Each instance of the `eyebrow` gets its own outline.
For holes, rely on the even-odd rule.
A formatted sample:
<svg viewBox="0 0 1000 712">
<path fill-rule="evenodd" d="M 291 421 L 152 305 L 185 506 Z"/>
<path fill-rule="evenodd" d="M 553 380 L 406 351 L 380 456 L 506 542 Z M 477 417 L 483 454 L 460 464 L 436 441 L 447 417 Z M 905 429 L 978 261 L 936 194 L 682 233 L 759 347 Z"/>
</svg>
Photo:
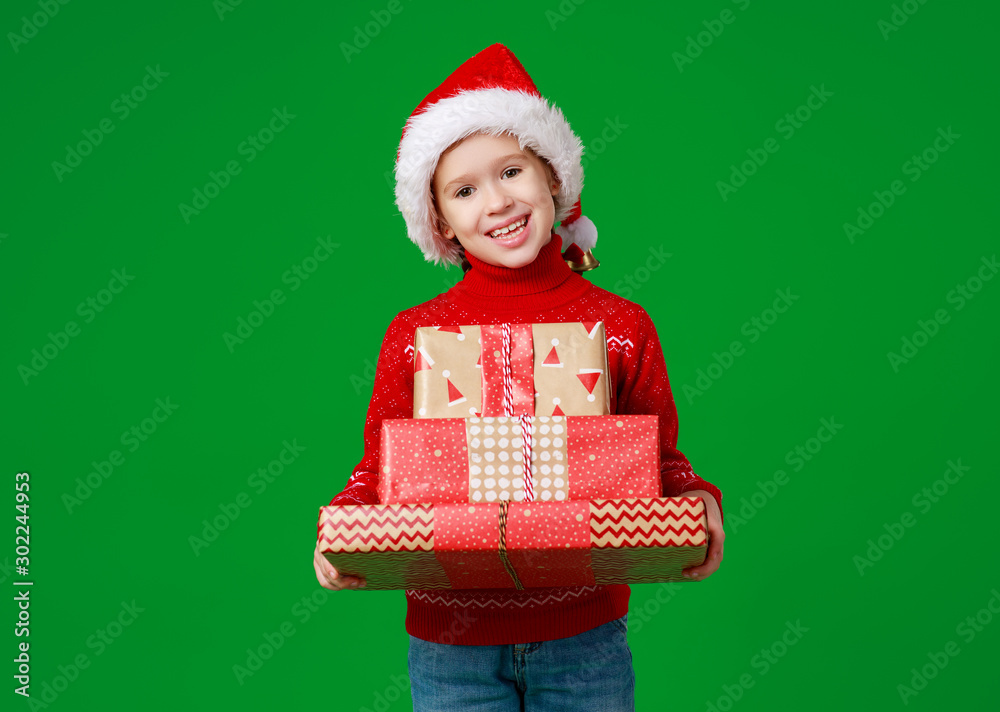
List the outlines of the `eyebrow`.
<svg viewBox="0 0 1000 712">
<path fill-rule="evenodd" d="M 490 169 L 494 169 L 499 165 L 511 161 L 518 160 L 523 161 L 528 157 L 523 153 L 517 153 L 499 157 L 490 164 Z M 450 181 L 443 187 L 442 191 L 448 191 L 453 185 L 469 182 L 472 177 L 470 174 L 464 174 Z"/>
</svg>

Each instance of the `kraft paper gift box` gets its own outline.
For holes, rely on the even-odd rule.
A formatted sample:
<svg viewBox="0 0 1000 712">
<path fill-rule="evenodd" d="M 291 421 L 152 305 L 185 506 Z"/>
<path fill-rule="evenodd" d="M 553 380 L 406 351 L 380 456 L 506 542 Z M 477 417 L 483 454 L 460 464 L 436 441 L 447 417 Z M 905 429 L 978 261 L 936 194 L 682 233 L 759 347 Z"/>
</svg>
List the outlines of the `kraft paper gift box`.
<svg viewBox="0 0 1000 712">
<path fill-rule="evenodd" d="M 611 415 L 607 416 L 557 416 L 414 419 L 387 419 L 382 422 L 378 493 L 380 503 L 486 503 L 506 500 L 553 502 L 621 497 L 660 497 L 661 491 L 658 415 Z M 524 481 L 523 470 L 527 450 L 532 476 L 529 482 Z"/>
<path fill-rule="evenodd" d="M 322 506 L 317 533 L 321 552 L 341 574 L 365 577 L 367 590 L 392 589 L 429 589 L 518 588 L 682 581 L 682 569 L 704 562 L 708 544 L 704 503 L 700 497 L 610 499 L 548 503 L 446 504 L 399 504 Z"/>
<path fill-rule="evenodd" d="M 610 413 L 610 387 L 608 373 L 607 345 L 603 322 L 586 322 L 435 327 L 417 327 L 414 339 L 414 418 L 461 418 L 473 416 L 496 416 L 524 413 L 528 415 L 605 415 Z M 509 387 L 507 393 L 509 409 L 504 409 L 505 383 Z M 504 379 L 505 365 L 509 377 Z"/>
</svg>

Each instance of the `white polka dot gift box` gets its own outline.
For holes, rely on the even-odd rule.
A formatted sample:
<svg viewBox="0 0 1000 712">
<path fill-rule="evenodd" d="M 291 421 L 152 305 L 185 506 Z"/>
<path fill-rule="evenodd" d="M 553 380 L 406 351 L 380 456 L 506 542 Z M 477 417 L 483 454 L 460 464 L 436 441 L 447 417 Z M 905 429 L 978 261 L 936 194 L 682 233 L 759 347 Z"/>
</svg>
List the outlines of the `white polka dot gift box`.
<svg viewBox="0 0 1000 712">
<path fill-rule="evenodd" d="M 414 339 L 414 418 L 462 418 L 478 416 L 497 416 L 511 413 L 533 415 L 604 415 L 610 413 L 610 386 L 608 380 L 607 346 L 603 322 L 589 322 L 417 327 Z"/>
<path fill-rule="evenodd" d="M 378 491 L 380 503 L 427 503 L 556 502 L 614 497 L 659 497 L 662 493 L 659 462 L 658 415 L 611 415 L 607 416 L 510 416 L 475 418 L 387 419 L 382 421 Z M 524 464 L 530 462 L 530 471 L 526 476 Z"/>
<path fill-rule="evenodd" d="M 393 504 L 330 506 L 321 507 L 317 534 L 321 552 L 342 574 L 362 576 L 368 581 L 365 590 L 394 589 L 532 588 L 557 586 L 684 581 L 682 569 L 704 562 L 708 543 L 704 503 L 697 497 L 605 499 L 548 503 L 444 504 Z"/>
</svg>

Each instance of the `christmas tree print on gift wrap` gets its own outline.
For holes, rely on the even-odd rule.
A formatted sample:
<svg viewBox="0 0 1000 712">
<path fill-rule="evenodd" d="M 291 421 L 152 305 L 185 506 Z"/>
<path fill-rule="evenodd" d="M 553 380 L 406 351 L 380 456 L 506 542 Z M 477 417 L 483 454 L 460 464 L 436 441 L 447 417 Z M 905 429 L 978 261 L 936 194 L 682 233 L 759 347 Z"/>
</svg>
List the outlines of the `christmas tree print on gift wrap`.
<svg viewBox="0 0 1000 712">
<path fill-rule="evenodd" d="M 505 415 L 503 404 L 505 383 L 511 388 L 512 413 L 532 415 L 605 415 L 610 413 L 610 385 L 608 380 L 607 346 L 603 322 L 588 322 L 510 325 L 511 343 L 508 381 L 503 376 L 505 365 L 501 347 L 501 329 L 500 325 L 420 327 L 416 330 L 414 348 L 414 418 L 457 418 Z"/>
</svg>

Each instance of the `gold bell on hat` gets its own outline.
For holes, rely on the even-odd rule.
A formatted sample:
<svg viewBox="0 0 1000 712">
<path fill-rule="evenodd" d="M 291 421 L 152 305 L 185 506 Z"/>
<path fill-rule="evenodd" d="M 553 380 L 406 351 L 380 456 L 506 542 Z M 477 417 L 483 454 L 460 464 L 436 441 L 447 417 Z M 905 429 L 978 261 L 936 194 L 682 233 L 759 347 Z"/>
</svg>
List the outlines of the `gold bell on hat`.
<svg viewBox="0 0 1000 712">
<path fill-rule="evenodd" d="M 600 263 L 593 254 L 592 250 L 597 241 L 597 231 L 592 221 L 582 215 L 580 198 L 578 198 L 566 219 L 561 222 L 560 226 L 556 231 L 563 240 L 563 245 L 568 245 L 561 255 L 571 270 L 578 273 L 592 270 L 598 267 Z"/>
<path fill-rule="evenodd" d="M 578 273 L 593 270 L 601 264 L 593 254 L 591 250 L 581 253 L 577 252 L 576 258 L 567 258 L 564 253 L 564 260 L 571 270 Z"/>
</svg>

